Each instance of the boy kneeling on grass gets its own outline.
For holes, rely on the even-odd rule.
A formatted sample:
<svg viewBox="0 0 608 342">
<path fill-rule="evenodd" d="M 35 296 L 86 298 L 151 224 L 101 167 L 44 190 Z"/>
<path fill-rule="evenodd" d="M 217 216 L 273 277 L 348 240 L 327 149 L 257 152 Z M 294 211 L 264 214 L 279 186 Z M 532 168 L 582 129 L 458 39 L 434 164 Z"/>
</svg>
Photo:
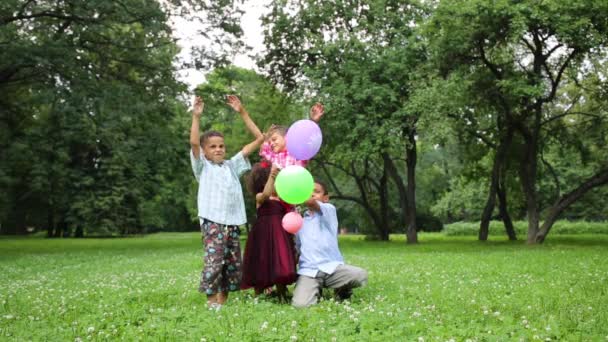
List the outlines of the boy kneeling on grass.
<svg viewBox="0 0 608 342">
<path fill-rule="evenodd" d="M 352 289 L 358 287 L 366 285 L 368 277 L 367 271 L 361 268 L 344 264 L 343 258 L 338 247 L 338 221 L 335 207 L 329 203 L 329 197 L 326 186 L 322 182 L 315 180 L 314 189 L 310 199 L 305 204 L 308 209 L 304 216 L 304 222 L 301 229 L 296 233 L 296 246 L 300 253 L 299 262 L 298 276 L 291 304 L 296 307 L 306 307 L 317 303 L 322 288 L 331 288 L 335 290 L 335 296 L 340 300 L 349 299 L 352 294 Z"/>
</svg>

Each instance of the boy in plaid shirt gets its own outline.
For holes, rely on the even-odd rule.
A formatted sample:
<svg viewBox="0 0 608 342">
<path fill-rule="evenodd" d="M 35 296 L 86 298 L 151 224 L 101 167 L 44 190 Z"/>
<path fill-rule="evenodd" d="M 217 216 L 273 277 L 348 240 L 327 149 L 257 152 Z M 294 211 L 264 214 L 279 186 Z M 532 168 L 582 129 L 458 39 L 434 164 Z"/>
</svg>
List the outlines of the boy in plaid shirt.
<svg viewBox="0 0 608 342">
<path fill-rule="evenodd" d="M 200 117 L 203 111 L 204 103 L 200 97 L 196 97 L 192 113 L 192 124 L 190 134 L 191 151 L 190 156 L 193 173 L 199 184 L 197 200 L 198 212 L 205 250 L 204 263 L 199 290 L 207 295 L 207 302 L 210 308 L 219 309 L 227 299 L 229 291 L 236 291 L 240 290 L 241 274 L 241 253 L 239 239 L 239 226 L 246 223 L 245 207 L 239 177 L 252 167 L 246 157 L 261 145 L 264 137 L 236 96 L 228 96 L 228 104 L 240 114 L 249 131 L 255 136 L 255 140 L 243 147 L 238 153 L 228 160 L 224 160 L 225 154 L 224 136 L 218 131 L 207 131 L 199 138 Z"/>
</svg>

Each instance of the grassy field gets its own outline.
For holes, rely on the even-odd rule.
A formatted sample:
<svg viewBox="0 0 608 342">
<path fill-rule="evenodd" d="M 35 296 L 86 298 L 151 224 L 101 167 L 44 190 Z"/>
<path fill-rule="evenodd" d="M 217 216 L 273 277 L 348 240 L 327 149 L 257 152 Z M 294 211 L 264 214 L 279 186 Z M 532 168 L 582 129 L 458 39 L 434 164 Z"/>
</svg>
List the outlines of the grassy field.
<svg viewBox="0 0 608 342">
<path fill-rule="evenodd" d="M 366 242 L 359 236 L 342 237 L 340 244 L 347 262 L 368 269 L 370 278 L 367 288 L 356 290 L 351 302 L 337 303 L 329 299 L 312 308 L 300 310 L 263 298 L 254 298 L 249 291 L 231 296 L 228 304 L 218 312 L 207 311 L 204 297 L 197 292 L 202 254 L 200 237 L 197 233 L 171 234 L 166 233 L 135 238 L 62 240 L 32 239 L 0 239 L 0 340 L 70 340 L 221 341 L 225 340 L 242 341 L 436 341 L 567 340 L 608 341 L 608 235 L 551 236 L 543 246 L 527 246 L 521 242 L 509 243 L 501 237 L 481 244 L 472 237 L 446 237 L 440 234 L 421 234 L 419 246 L 405 246 L 402 236 L 395 236 L 391 242 Z"/>
</svg>

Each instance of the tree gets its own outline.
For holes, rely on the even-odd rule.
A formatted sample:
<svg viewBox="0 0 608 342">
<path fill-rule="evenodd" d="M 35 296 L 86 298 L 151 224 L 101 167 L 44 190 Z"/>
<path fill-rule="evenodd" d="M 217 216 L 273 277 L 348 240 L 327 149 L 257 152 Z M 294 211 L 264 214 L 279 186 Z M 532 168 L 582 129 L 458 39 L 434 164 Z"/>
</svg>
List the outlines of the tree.
<svg viewBox="0 0 608 342">
<path fill-rule="evenodd" d="M 3 134 L 0 143 L 0 157 L 4 161 L 0 173 L 0 185 L 3 196 L 0 218 L 3 233 L 24 233 L 28 224 L 47 228 L 50 237 L 72 232 L 80 237 L 85 233 L 112 234 L 142 232 L 151 221 L 142 216 L 149 212 L 149 199 L 159 195 L 159 183 L 169 182 L 180 174 L 172 173 L 177 151 L 172 123 L 175 116 L 182 110 L 175 100 L 185 88 L 175 80 L 174 60 L 177 49 L 167 22 L 169 12 L 203 11 L 203 18 L 212 18 L 210 26 L 219 26 L 219 38 L 226 32 L 237 39 L 241 32 L 234 24 L 231 1 L 219 3 L 201 1 L 163 2 L 163 8 L 158 2 L 122 1 L 11 1 L 0 3 L 0 130 Z"/>
<path fill-rule="evenodd" d="M 323 121 L 325 136 L 336 134 L 324 141 L 324 149 L 335 153 L 325 154 L 329 159 L 323 162 L 344 171 L 358 186 L 359 196 L 338 196 L 346 200 L 363 199 L 358 203 L 363 206 L 376 224 L 383 239 L 388 239 L 387 225 L 389 210 L 387 203 L 390 180 L 394 183 L 400 197 L 402 218 L 407 219 L 407 242 L 417 243 L 415 179 L 416 157 L 417 114 L 406 110 L 410 89 L 410 78 L 424 54 L 417 47 L 413 26 L 424 14 L 422 9 L 409 2 L 371 1 L 318 2 L 320 1 L 274 1 L 270 14 L 264 18 L 267 52 L 261 64 L 266 67 L 273 80 L 290 92 L 297 90 L 312 94 L 325 103 L 332 120 Z M 402 175 L 395 167 L 394 159 L 401 154 L 406 160 L 407 186 Z M 373 210 L 367 203 L 378 203 Z"/>
<path fill-rule="evenodd" d="M 519 178 L 525 198 L 528 223 L 528 243 L 543 242 L 548 229 L 539 229 L 541 210 L 537 185 L 540 157 L 547 136 L 555 133 L 547 130 L 549 123 L 576 114 L 568 112 L 567 108 L 556 107 L 559 92 L 568 76 L 574 79 L 585 77 L 584 68 L 586 61 L 602 54 L 606 46 L 608 25 L 606 18 L 608 5 L 597 1 L 549 1 L 541 2 L 526 1 L 515 4 L 509 1 L 459 1 L 439 3 L 427 28 L 431 48 L 441 76 L 456 75 L 473 85 L 478 99 L 494 100 L 493 110 L 501 119 L 502 124 L 500 136 L 508 136 L 511 130 L 523 139 L 523 147 L 519 152 Z M 596 174 L 580 185 L 574 187 L 571 199 L 580 198 L 579 190 L 583 193 L 596 186 L 605 184 L 604 172 L 602 168 Z M 481 109 L 474 114 L 481 115 L 488 112 Z M 552 224 L 550 216 L 545 223 Z M 569 205 L 570 201 L 563 201 L 563 205 Z"/>
</svg>

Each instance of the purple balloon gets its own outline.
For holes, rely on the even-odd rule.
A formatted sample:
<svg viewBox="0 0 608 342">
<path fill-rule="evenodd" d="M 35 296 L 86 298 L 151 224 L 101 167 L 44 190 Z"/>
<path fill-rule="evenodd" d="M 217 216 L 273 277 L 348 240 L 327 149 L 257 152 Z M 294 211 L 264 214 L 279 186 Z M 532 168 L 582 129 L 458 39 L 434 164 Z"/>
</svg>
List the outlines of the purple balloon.
<svg viewBox="0 0 608 342">
<path fill-rule="evenodd" d="M 287 149 L 290 155 L 299 160 L 309 160 L 318 152 L 322 143 L 322 134 L 318 125 L 313 120 L 298 120 L 290 126 L 286 135 Z"/>
</svg>

